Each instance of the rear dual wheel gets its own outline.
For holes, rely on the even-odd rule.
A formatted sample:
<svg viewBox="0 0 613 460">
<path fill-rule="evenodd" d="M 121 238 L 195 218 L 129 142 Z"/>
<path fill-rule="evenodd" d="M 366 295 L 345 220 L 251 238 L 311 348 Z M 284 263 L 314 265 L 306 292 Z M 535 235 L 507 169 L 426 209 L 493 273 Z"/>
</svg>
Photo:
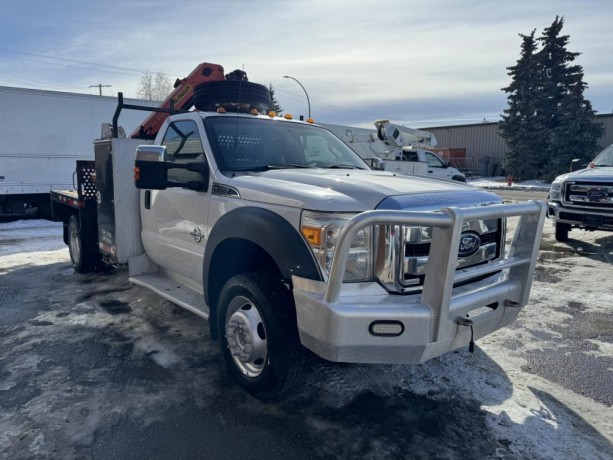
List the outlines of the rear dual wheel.
<svg viewBox="0 0 613 460">
<path fill-rule="evenodd" d="M 85 239 L 78 219 L 76 215 L 72 215 L 69 219 L 68 224 L 68 243 L 71 262 L 74 269 L 77 273 L 90 273 L 98 268 L 102 269 L 104 267 L 99 253 L 93 254 L 87 252 Z"/>
</svg>

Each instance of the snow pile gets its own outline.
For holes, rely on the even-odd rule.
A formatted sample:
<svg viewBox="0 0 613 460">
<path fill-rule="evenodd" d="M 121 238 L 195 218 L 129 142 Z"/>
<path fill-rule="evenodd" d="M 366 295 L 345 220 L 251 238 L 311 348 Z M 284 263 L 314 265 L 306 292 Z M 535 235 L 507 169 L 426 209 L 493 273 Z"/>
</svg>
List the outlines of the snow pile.
<svg viewBox="0 0 613 460">
<path fill-rule="evenodd" d="M 468 184 L 487 189 L 504 189 L 517 190 L 540 191 L 549 191 L 551 184 L 540 180 L 532 180 L 520 182 L 513 182 L 509 187 L 507 178 L 502 176 L 498 176 L 494 177 L 473 177 L 472 179 L 468 179 Z"/>
</svg>

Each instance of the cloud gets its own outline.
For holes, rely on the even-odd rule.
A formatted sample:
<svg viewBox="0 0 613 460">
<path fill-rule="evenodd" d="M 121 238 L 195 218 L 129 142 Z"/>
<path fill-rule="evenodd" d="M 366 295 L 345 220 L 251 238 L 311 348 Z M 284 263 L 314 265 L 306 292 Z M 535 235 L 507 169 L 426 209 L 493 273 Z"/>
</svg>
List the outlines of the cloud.
<svg viewBox="0 0 613 460">
<path fill-rule="evenodd" d="M 86 2 L 60 0 L 42 3 L 12 2 L 5 6 L 0 23 L 0 85 L 48 88 L 87 92 L 90 84 L 112 84 L 112 92 L 122 91 L 128 96 L 135 96 L 140 74 L 161 71 L 173 78 L 186 76 L 200 61 L 222 64 L 227 71 L 245 68 L 251 81 L 273 85 L 282 107 L 295 113 L 305 113 L 306 99 L 300 86 L 282 75 L 295 76 L 308 91 L 313 111 L 334 119 L 354 119 L 387 109 L 403 118 L 432 116 L 444 119 L 449 113 L 484 114 L 499 112 L 505 96 L 499 90 L 509 82 L 506 68 L 514 64 L 519 56 L 521 40 L 518 34 L 537 29 L 537 35 L 559 15 L 565 16 L 564 32 L 572 37 L 568 49 L 582 53 L 577 60 L 584 68 L 595 108 L 608 111 L 613 105 L 613 75 L 609 64 L 613 61 L 611 18 L 612 2 L 595 0 L 578 3 L 570 0 L 538 2 L 523 0 L 493 6 L 490 1 L 459 2 L 448 0 L 426 2 L 389 0 L 383 5 L 363 0 L 322 1 L 266 1 L 262 0 L 188 1 L 172 4 L 156 0 Z"/>
</svg>

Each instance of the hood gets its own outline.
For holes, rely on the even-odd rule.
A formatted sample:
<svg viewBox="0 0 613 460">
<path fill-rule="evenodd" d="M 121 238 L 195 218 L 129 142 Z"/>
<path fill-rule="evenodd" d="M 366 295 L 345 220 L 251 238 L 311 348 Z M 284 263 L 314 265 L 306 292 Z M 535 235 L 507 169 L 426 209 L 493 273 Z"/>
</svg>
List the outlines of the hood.
<svg viewBox="0 0 613 460">
<path fill-rule="evenodd" d="M 613 182 L 613 167 L 607 167 L 602 167 L 588 168 L 565 174 L 560 176 L 560 180 L 579 180 L 594 181 Z"/>
<path fill-rule="evenodd" d="M 400 209 L 404 207 L 408 196 L 414 197 L 422 196 L 421 205 L 432 207 L 451 204 L 450 201 L 468 203 L 501 201 L 496 195 L 462 183 L 431 179 L 382 171 L 365 170 L 291 169 L 283 169 L 242 175 L 229 179 L 227 184 L 237 189 L 242 199 L 253 201 L 312 210 L 330 211 L 359 212 L 378 208 L 391 209 Z"/>
</svg>

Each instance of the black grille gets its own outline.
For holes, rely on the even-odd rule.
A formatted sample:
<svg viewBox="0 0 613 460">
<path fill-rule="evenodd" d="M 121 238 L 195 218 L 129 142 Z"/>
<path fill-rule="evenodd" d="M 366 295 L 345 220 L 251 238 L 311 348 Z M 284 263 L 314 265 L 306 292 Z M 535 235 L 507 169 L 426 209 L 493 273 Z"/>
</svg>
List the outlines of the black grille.
<svg viewBox="0 0 613 460">
<path fill-rule="evenodd" d="M 564 201 L 572 205 L 588 208 L 598 208 L 613 209 L 613 203 L 594 200 L 592 201 L 583 201 L 584 198 L 589 200 L 588 193 L 593 192 L 606 192 L 606 197 L 610 200 L 613 196 L 613 185 L 596 182 L 571 182 L 566 184 L 564 196 Z M 581 200 L 574 200 L 570 197 L 581 197 Z"/>
<path fill-rule="evenodd" d="M 407 243 L 405 246 L 405 257 L 423 257 L 429 255 L 430 247 L 430 243 Z M 492 243 L 496 243 L 499 239 L 499 232 L 492 232 L 479 235 L 481 240 L 481 246 Z"/>
</svg>

